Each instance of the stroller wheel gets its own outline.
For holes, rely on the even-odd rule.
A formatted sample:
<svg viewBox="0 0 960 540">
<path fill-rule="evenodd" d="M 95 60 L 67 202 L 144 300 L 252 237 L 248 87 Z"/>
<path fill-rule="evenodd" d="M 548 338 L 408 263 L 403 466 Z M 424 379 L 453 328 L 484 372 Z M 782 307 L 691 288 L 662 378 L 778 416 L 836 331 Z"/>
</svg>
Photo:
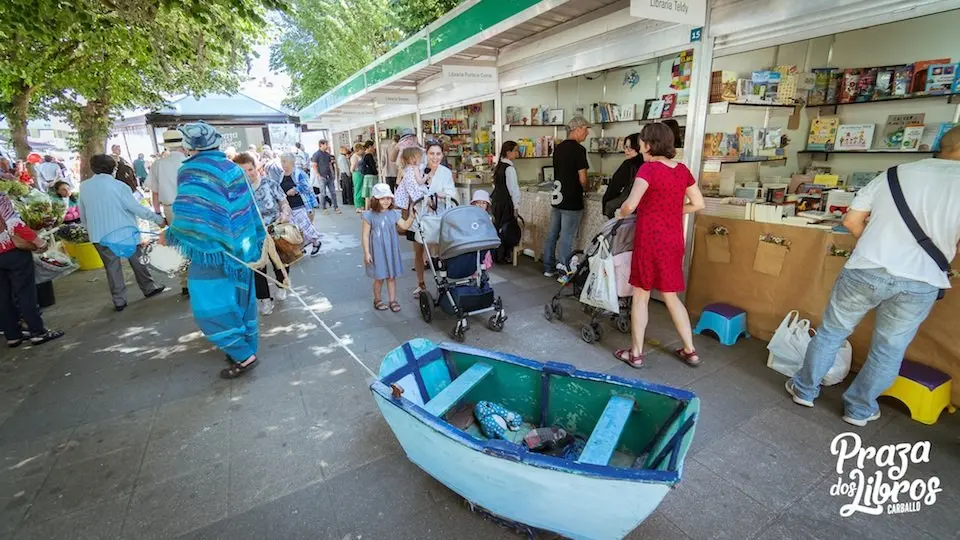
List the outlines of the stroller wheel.
<svg viewBox="0 0 960 540">
<path fill-rule="evenodd" d="M 558 299 L 553 299 L 550 305 L 552 312 L 554 318 L 559 321 L 563 321 L 563 309 L 561 304 Z"/>
<path fill-rule="evenodd" d="M 458 321 L 454 328 L 451 332 L 451 336 L 456 342 L 461 343 L 465 341 L 465 327 L 462 323 Z"/>
<path fill-rule="evenodd" d="M 488 328 L 495 332 L 500 332 L 504 327 L 505 318 L 501 318 L 500 314 L 491 316 L 488 320 Z"/>
<path fill-rule="evenodd" d="M 433 301 L 429 292 L 424 290 L 420 292 L 418 299 L 421 315 L 423 319 L 426 323 L 431 323 L 433 316 Z"/>
<path fill-rule="evenodd" d="M 585 325 L 581 327 L 581 339 L 586 343 L 590 344 L 596 341 L 599 337 L 595 332 L 593 327 Z"/>
<path fill-rule="evenodd" d="M 616 327 L 618 331 L 625 334 L 629 334 L 631 331 L 631 322 L 629 316 L 621 314 L 616 317 Z"/>
<path fill-rule="evenodd" d="M 549 305 L 544 305 L 544 314 L 543 312 L 544 318 L 548 321 L 552 321 L 554 317 L 554 313 L 553 308 Z"/>
<path fill-rule="evenodd" d="M 595 340 L 598 341 L 602 340 L 603 332 L 602 327 L 599 322 L 591 322 L 591 328 L 595 335 Z"/>
</svg>

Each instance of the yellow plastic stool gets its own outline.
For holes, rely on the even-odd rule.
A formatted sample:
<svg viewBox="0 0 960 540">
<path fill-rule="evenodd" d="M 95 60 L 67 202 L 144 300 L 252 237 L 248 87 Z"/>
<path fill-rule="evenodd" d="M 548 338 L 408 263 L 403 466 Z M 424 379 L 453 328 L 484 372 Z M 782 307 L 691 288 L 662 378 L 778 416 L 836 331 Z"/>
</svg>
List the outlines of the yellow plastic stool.
<svg viewBox="0 0 960 540">
<path fill-rule="evenodd" d="M 913 420 L 929 425 L 934 425 L 945 407 L 949 413 L 953 413 L 957 410 L 950 402 L 951 396 L 952 380 L 948 375 L 934 368 L 905 359 L 902 364 L 899 373 L 892 386 L 880 395 L 896 398 L 907 406 Z"/>
</svg>

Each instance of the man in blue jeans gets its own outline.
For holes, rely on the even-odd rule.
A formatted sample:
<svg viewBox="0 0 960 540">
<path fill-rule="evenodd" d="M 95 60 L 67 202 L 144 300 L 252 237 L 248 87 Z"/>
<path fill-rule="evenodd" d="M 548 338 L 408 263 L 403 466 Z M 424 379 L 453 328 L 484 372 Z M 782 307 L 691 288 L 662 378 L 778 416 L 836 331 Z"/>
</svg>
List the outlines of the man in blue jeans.
<svg viewBox="0 0 960 540">
<path fill-rule="evenodd" d="M 553 157 L 553 163 L 555 179 L 552 197 L 552 208 L 550 224 L 543 248 L 544 276 L 555 277 L 558 269 L 565 274 L 568 270 L 566 266 L 578 231 L 584 206 L 583 194 L 588 185 L 587 171 L 589 167 L 586 150 L 581 143 L 587 138 L 591 125 L 581 116 L 575 116 L 567 125 L 567 139 L 557 145 Z M 557 263 L 555 251 L 559 240 L 559 259 Z"/>
<path fill-rule="evenodd" d="M 905 224 L 896 206 L 884 173 L 859 191 L 843 223 L 858 240 L 855 250 L 838 277 L 820 327 L 807 349 L 803 366 L 786 384 L 786 390 L 798 405 L 813 407 L 822 379 L 831 367 L 842 344 L 869 311 L 876 308 L 876 324 L 865 364 L 843 396 L 845 411 L 843 420 L 860 428 L 881 416 L 876 398 L 891 386 L 899 372 L 905 351 L 936 301 L 938 290 L 950 288 L 948 276 L 920 246 Z M 921 228 L 950 262 L 954 259 L 960 240 L 960 126 L 948 132 L 941 141 L 941 151 L 937 159 L 926 159 L 898 167 L 900 181 L 906 202 Z"/>
</svg>

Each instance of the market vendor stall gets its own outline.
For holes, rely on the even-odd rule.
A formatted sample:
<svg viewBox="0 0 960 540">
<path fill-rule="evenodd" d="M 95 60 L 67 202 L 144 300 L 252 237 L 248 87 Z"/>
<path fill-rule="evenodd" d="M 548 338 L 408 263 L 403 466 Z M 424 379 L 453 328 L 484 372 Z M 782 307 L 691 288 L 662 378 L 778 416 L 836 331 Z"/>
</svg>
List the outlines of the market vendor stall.
<svg viewBox="0 0 960 540">
<path fill-rule="evenodd" d="M 797 310 L 814 324 L 819 324 L 835 280 L 846 260 L 844 256 L 830 254 L 851 250 L 856 241 L 851 235 L 815 229 L 707 216 L 697 220 L 693 259 L 689 279 L 687 306 L 692 314 L 699 314 L 706 305 L 717 302 L 729 303 L 747 311 L 748 331 L 755 337 L 768 341 L 787 312 Z M 960 296 L 955 289 L 937 303 L 908 349 L 905 357 L 948 373 L 956 380 L 960 380 L 960 337 L 955 328 L 960 317 Z M 861 366 L 868 351 L 874 327 L 874 314 L 870 313 L 850 338 L 854 353 L 854 368 Z M 781 239 L 788 241 L 788 247 L 759 239 L 769 234 L 768 240 Z M 960 404 L 960 387 L 954 387 L 952 397 L 953 404 Z M 727 235 L 709 234 L 717 226 L 726 227 Z"/>
</svg>

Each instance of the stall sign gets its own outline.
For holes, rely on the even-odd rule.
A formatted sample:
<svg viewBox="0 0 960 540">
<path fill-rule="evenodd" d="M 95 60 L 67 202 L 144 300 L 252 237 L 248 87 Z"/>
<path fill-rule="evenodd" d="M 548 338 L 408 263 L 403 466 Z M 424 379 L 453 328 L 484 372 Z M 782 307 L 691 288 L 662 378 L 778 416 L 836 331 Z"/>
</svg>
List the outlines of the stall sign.
<svg viewBox="0 0 960 540">
<path fill-rule="evenodd" d="M 631 0 L 630 14 L 634 17 L 672 22 L 690 25 L 696 27 L 704 26 L 706 17 L 706 0 Z"/>
<path fill-rule="evenodd" d="M 442 65 L 442 78 L 445 83 L 469 83 L 492 84 L 497 82 L 497 67 L 488 66 Z"/>
</svg>

